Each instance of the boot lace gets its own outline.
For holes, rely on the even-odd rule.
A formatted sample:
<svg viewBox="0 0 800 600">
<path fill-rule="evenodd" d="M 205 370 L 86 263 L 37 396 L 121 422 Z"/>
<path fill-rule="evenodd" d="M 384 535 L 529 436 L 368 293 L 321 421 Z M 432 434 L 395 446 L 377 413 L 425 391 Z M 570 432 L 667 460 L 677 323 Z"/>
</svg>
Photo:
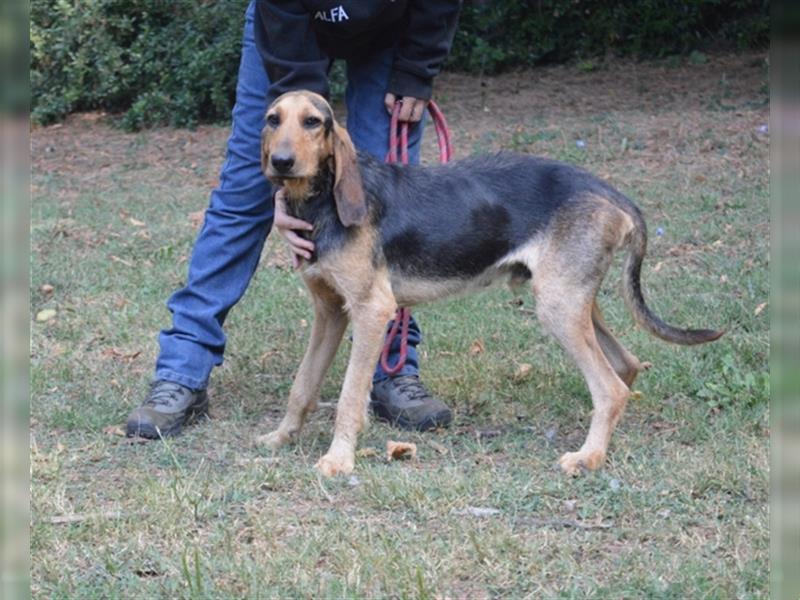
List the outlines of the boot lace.
<svg viewBox="0 0 800 600">
<path fill-rule="evenodd" d="M 402 377 L 396 379 L 395 382 L 396 389 L 410 402 L 423 402 L 429 399 L 430 395 L 420 381 L 414 377 Z"/>
<path fill-rule="evenodd" d="M 180 402 L 183 394 L 184 388 L 178 384 L 171 382 L 162 380 L 151 383 L 150 393 L 148 394 L 147 404 L 166 406 L 172 406 Z"/>
</svg>

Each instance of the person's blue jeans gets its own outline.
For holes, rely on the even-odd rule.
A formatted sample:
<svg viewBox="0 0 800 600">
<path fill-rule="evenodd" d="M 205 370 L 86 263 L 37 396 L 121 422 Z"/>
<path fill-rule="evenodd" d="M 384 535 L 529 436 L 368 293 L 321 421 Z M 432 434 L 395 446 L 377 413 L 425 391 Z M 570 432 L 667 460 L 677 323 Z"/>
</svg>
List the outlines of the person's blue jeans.
<svg viewBox="0 0 800 600">
<path fill-rule="evenodd" d="M 223 324 L 228 312 L 242 297 L 257 266 L 265 240 L 273 221 L 273 200 L 270 185 L 261 172 L 260 159 L 260 135 L 266 110 L 266 98 L 269 82 L 260 57 L 255 47 L 253 33 L 253 6 L 252 1 L 247 10 L 231 133 L 218 188 L 212 192 L 204 223 L 193 249 L 186 286 L 172 295 L 167 305 L 173 316 L 171 329 L 162 330 L 159 336 L 160 352 L 157 360 L 155 377 L 179 383 L 192 389 L 205 389 L 212 369 L 222 363 L 226 340 Z M 383 160 L 387 152 L 390 120 L 383 103 L 390 74 L 393 52 L 389 50 L 358 63 L 350 62 L 347 66 L 347 128 L 357 148 Z M 413 319 L 409 331 L 407 362 L 399 375 L 416 375 L 418 371 L 417 345 L 421 340 L 421 333 Z M 411 127 L 409 138 L 409 160 L 418 163 L 423 124 Z M 390 364 L 395 364 L 399 347 L 399 335 L 392 347 Z M 376 381 L 388 377 L 378 365 L 374 377 Z"/>
</svg>

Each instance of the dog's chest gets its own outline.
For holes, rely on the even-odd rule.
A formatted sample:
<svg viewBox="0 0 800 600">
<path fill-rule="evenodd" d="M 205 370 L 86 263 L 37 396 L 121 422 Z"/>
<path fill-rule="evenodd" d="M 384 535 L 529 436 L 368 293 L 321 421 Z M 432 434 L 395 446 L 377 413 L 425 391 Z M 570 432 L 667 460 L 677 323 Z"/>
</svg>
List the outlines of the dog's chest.
<svg viewBox="0 0 800 600">
<path fill-rule="evenodd" d="M 302 237 L 313 242 L 315 246 L 310 262 L 314 263 L 326 256 L 343 248 L 347 243 L 352 234 L 340 222 L 337 215 L 331 197 L 318 196 L 299 203 L 287 205 L 287 213 L 293 217 L 311 223 L 315 228 L 311 231 L 295 231 Z"/>
</svg>

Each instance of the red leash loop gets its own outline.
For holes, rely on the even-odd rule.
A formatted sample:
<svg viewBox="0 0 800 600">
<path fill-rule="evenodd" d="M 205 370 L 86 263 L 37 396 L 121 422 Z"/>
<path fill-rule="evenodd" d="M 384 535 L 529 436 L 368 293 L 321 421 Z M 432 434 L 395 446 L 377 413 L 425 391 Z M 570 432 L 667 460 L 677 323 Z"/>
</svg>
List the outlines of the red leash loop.
<svg viewBox="0 0 800 600">
<path fill-rule="evenodd" d="M 450 131 L 443 114 L 436 103 L 431 101 L 428 106 L 430 112 L 437 132 L 437 139 L 440 151 L 440 162 L 443 164 L 452 159 L 453 154 L 450 137 Z"/>
<path fill-rule="evenodd" d="M 388 375 L 395 375 L 403 368 L 407 359 L 408 334 L 411 311 L 406 307 L 398 307 L 391 329 L 386 337 L 380 359 L 380 364 L 384 372 Z M 408 138 L 409 122 L 398 122 L 402 102 L 398 101 L 393 108 L 390 125 L 389 148 L 385 162 L 392 164 L 399 162 L 403 164 L 408 164 Z M 441 164 L 447 163 L 451 158 L 453 153 L 450 138 L 450 132 L 443 114 L 439 108 L 433 101 L 429 101 L 428 108 L 436 130 Z M 392 344 L 399 331 L 400 335 L 400 348 L 397 364 L 390 366 L 388 360 Z"/>
<path fill-rule="evenodd" d="M 386 338 L 381 354 L 380 364 L 384 372 L 388 375 L 396 375 L 403 367 L 407 359 L 408 335 L 411 314 L 410 309 L 403 307 L 398 308 L 391 328 Z M 398 359 L 395 365 L 390 367 L 388 361 L 391 346 L 398 333 L 400 328 L 400 347 Z"/>
</svg>

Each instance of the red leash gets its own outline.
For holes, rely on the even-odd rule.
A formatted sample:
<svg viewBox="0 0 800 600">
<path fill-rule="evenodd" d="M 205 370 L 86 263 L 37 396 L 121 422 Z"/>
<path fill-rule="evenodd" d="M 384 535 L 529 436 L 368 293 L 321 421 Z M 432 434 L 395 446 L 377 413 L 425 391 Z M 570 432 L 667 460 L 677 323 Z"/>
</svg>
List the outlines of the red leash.
<svg viewBox="0 0 800 600">
<path fill-rule="evenodd" d="M 400 306 L 397 310 L 393 324 L 387 336 L 381 353 L 380 362 L 383 371 L 388 375 L 395 375 L 402 369 L 406 362 L 407 356 L 409 322 L 411 315 L 410 309 Z M 402 102 L 398 101 L 395 105 L 391 116 L 390 129 L 389 149 L 385 162 L 392 164 L 399 162 L 403 164 L 408 164 L 408 138 L 409 122 L 398 122 Z M 450 132 L 443 114 L 435 102 L 429 101 L 428 107 L 437 135 L 441 163 L 447 163 L 452 157 L 452 148 L 450 140 Z M 400 349 L 397 363 L 389 367 L 388 358 L 392 344 L 398 333 L 400 329 Z"/>
</svg>

